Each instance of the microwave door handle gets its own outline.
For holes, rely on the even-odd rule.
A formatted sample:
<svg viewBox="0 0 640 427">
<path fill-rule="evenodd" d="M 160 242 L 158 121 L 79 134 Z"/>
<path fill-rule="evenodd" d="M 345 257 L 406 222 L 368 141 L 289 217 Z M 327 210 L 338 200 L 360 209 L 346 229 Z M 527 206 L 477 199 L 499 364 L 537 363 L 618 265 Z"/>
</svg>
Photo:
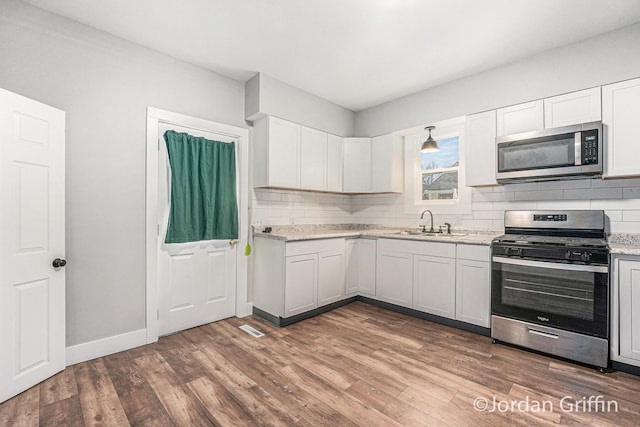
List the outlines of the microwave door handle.
<svg viewBox="0 0 640 427">
<path fill-rule="evenodd" d="M 515 258 L 506 258 L 493 256 L 492 261 L 496 263 L 508 264 L 515 265 L 560 270 L 577 271 L 599 273 L 608 273 L 608 267 L 604 266 L 585 265 L 577 264 L 570 264 L 551 262 L 537 261 Z"/>
<path fill-rule="evenodd" d="M 575 165 L 579 167 L 582 163 L 582 132 L 575 132 L 574 136 L 575 140 L 575 150 L 574 155 Z"/>
</svg>

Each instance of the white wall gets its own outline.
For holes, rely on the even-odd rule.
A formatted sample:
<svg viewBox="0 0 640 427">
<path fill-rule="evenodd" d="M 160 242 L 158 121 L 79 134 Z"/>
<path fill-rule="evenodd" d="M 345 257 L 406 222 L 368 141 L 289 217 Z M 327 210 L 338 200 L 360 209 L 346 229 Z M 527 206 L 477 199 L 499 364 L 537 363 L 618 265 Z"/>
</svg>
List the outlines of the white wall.
<svg viewBox="0 0 640 427">
<path fill-rule="evenodd" d="M 246 128 L 244 120 L 243 84 L 176 60 L 15 0 L 1 0 L 0 9 L 0 86 L 66 111 L 67 210 L 67 346 L 134 331 L 145 327 L 145 142 L 146 106 L 152 106 Z"/>
<path fill-rule="evenodd" d="M 518 62 L 481 73 L 379 105 L 356 113 L 356 135 L 361 136 L 375 136 L 434 122 L 573 91 L 632 78 L 640 76 L 640 22 L 630 26 L 576 43 L 541 53 Z"/>
<path fill-rule="evenodd" d="M 355 128 L 355 116 L 354 112 L 317 96 L 301 90 L 261 73 L 260 73 L 245 83 L 245 119 L 252 121 L 267 115 L 271 115 L 277 117 L 340 136 L 354 136 Z"/>
<path fill-rule="evenodd" d="M 251 216 L 253 225 L 266 224 L 277 225 L 300 224 L 340 224 L 351 223 L 351 196 L 337 194 L 268 189 L 254 189 L 252 199 Z"/>
</svg>

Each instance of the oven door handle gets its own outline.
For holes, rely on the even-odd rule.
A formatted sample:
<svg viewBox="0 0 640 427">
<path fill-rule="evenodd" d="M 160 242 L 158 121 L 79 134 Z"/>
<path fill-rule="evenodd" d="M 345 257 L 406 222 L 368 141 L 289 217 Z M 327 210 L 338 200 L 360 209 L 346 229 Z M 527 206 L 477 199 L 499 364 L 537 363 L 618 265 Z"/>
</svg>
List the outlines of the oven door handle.
<svg viewBox="0 0 640 427">
<path fill-rule="evenodd" d="M 550 269 L 600 273 L 608 273 L 608 266 L 581 265 L 550 262 L 537 261 L 521 259 L 508 258 L 493 256 L 492 258 L 493 262 L 507 264 L 543 268 Z"/>
</svg>

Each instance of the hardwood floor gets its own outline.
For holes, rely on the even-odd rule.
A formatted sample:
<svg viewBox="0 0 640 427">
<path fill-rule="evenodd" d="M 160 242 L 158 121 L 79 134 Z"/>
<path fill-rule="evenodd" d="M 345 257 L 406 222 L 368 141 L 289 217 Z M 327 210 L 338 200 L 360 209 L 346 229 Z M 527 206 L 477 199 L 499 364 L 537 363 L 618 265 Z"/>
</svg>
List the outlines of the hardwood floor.
<svg viewBox="0 0 640 427">
<path fill-rule="evenodd" d="M 640 425 L 640 378 L 620 372 L 602 374 L 592 369 L 502 345 L 493 345 L 489 338 L 396 313 L 358 302 L 335 310 L 281 329 L 274 328 L 256 318 L 230 319 L 181 332 L 161 339 L 156 343 L 76 365 L 0 405 L 0 425 L 107 425 L 201 426 L 206 425 L 330 426 L 509 425 Z M 267 334 L 261 338 L 255 338 L 237 328 L 245 322 Z M 498 407 L 494 412 L 475 410 L 473 404 L 493 406 L 494 398 Z M 586 399 L 602 396 L 597 403 Z"/>
</svg>

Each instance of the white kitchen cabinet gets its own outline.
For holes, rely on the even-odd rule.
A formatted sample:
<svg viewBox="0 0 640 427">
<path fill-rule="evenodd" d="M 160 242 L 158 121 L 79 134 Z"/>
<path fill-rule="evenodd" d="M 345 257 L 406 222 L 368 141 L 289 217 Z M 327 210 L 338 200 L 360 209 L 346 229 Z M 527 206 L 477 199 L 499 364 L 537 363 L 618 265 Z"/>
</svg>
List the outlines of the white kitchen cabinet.
<svg viewBox="0 0 640 427">
<path fill-rule="evenodd" d="M 254 272 L 253 293 L 254 307 L 276 318 L 283 319 L 310 311 L 318 307 L 344 299 L 345 269 L 345 238 L 337 238 L 289 242 L 256 236 L 254 240 Z"/>
<path fill-rule="evenodd" d="M 490 311 L 491 295 L 490 276 L 491 272 L 490 265 L 490 248 L 485 246 L 457 244 L 456 252 L 456 300 L 455 319 L 488 328 L 490 324 Z"/>
<path fill-rule="evenodd" d="M 301 129 L 299 125 L 277 118 L 268 116 L 254 122 L 254 187 L 300 188 L 300 135 Z"/>
<path fill-rule="evenodd" d="M 413 262 L 413 288 L 414 297 L 413 308 L 428 313 L 452 319 L 455 319 L 456 285 L 455 275 L 456 273 L 456 259 L 427 255 L 414 255 Z"/>
<path fill-rule="evenodd" d="M 638 135 L 640 135 L 640 121 L 637 116 L 640 109 L 640 78 L 607 85 L 602 87 L 602 115 L 604 139 L 603 149 L 605 158 L 603 178 L 640 176 L 640 164 L 637 160 L 638 156 Z"/>
<path fill-rule="evenodd" d="M 318 255 L 318 276 L 317 305 L 320 307 L 343 299 L 345 295 L 345 251 L 343 247 L 341 250 L 321 252 Z"/>
<path fill-rule="evenodd" d="M 411 253 L 388 250 L 384 248 L 384 244 L 380 244 L 377 257 L 376 299 L 409 308 L 412 306 L 412 265 L 413 261 Z"/>
<path fill-rule="evenodd" d="M 326 190 L 332 192 L 342 192 L 343 172 L 343 138 L 332 134 L 327 134 L 327 181 Z"/>
<path fill-rule="evenodd" d="M 403 138 L 390 134 L 379 136 L 371 139 L 372 166 L 371 167 L 371 191 L 375 193 L 402 193 L 404 188 L 404 181 Z"/>
<path fill-rule="evenodd" d="M 370 138 L 344 138 L 344 156 L 343 179 L 343 191 L 349 193 L 367 193 L 371 192 L 371 172 L 372 161 L 371 142 Z"/>
<path fill-rule="evenodd" d="M 496 111 L 494 110 L 467 116 L 465 124 L 465 177 L 466 185 L 471 186 L 480 186 L 497 185 L 496 174 Z"/>
<path fill-rule="evenodd" d="M 285 303 L 284 318 L 309 311 L 317 307 L 318 271 L 318 253 L 286 257 L 285 266 Z"/>
<path fill-rule="evenodd" d="M 497 109 L 496 114 L 496 119 L 497 127 L 496 136 L 501 136 L 526 132 L 544 129 L 543 99 L 534 101 Z"/>
<path fill-rule="evenodd" d="M 544 127 L 547 129 L 590 122 L 599 121 L 602 119 L 601 91 L 600 87 L 597 87 L 552 97 L 544 99 Z"/>
<path fill-rule="evenodd" d="M 375 239 L 357 238 L 352 239 L 346 239 L 346 281 L 345 292 L 347 296 L 358 294 L 366 296 L 376 296 L 376 270 L 377 242 Z"/>
<path fill-rule="evenodd" d="M 302 189 L 323 191 L 327 189 L 328 147 L 328 133 L 301 126 L 300 155 L 300 186 Z"/>
<path fill-rule="evenodd" d="M 613 273 L 611 284 L 611 359 L 617 361 L 633 365 L 640 366 L 640 318 L 640 257 L 633 257 L 617 256 L 612 258 Z"/>
</svg>

